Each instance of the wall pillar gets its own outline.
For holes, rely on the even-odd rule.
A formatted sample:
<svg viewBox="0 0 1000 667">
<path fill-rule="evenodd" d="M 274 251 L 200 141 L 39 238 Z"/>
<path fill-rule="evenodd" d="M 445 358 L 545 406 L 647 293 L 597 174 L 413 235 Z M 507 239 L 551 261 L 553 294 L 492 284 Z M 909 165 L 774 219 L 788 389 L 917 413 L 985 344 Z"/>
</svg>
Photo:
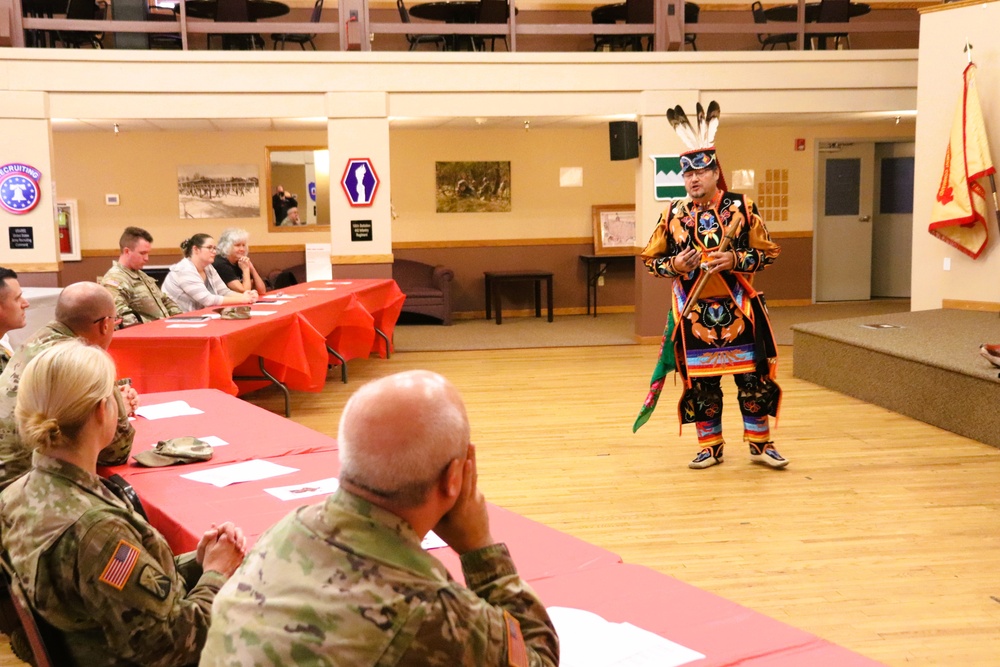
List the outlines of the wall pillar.
<svg viewBox="0 0 1000 667">
<path fill-rule="evenodd" d="M 0 92 L 0 121 L 4 136 L 4 150 L 0 165 L 19 164 L 28 165 L 39 172 L 37 204 L 28 212 L 13 214 L 0 207 L 0 265 L 18 271 L 20 284 L 30 286 L 58 286 L 61 266 L 55 211 L 55 184 L 50 123 L 48 119 L 48 94 L 40 92 Z M 30 237 L 31 248 L 11 247 L 11 228 L 24 228 L 26 232 L 17 234 L 22 239 Z"/>
<path fill-rule="evenodd" d="M 334 277 L 391 277 L 392 251 L 392 236 L 388 101 L 386 93 L 331 93 L 327 94 L 328 112 L 328 142 L 330 161 L 331 260 Z M 353 206 L 342 182 L 349 162 L 361 158 L 368 158 L 379 182 L 370 206 Z M 370 229 L 370 235 L 365 235 L 365 229 Z"/>
<path fill-rule="evenodd" d="M 666 207 L 668 202 L 656 201 L 654 185 L 655 167 L 652 155 L 678 154 L 686 149 L 670 126 L 665 114 L 667 109 L 679 104 L 694 118 L 694 110 L 698 97 L 697 91 L 646 91 L 641 94 L 639 115 L 641 130 L 641 145 L 640 162 L 637 166 L 636 205 L 636 242 L 640 250 L 651 236 L 661 213 Z M 641 340 L 656 341 L 662 335 L 670 305 L 671 280 L 651 276 L 637 257 L 635 287 L 635 336 Z"/>
</svg>

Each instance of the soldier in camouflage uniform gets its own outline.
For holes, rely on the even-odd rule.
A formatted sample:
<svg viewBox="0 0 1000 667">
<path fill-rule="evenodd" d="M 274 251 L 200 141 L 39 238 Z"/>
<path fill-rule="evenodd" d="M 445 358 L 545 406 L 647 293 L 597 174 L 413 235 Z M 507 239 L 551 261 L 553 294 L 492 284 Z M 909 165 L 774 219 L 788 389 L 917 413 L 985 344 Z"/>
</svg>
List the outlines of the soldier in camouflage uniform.
<svg viewBox="0 0 1000 667">
<path fill-rule="evenodd" d="M 558 638 L 542 603 L 519 577 L 505 545 L 493 542 L 483 496 L 478 490 L 474 448 L 469 442 L 469 426 L 462 401 L 454 387 L 437 374 L 419 371 L 392 375 L 362 387 L 345 406 L 339 431 L 340 489 L 321 504 L 297 509 L 263 535 L 233 578 L 220 591 L 213 609 L 213 622 L 200 665 L 204 667 L 259 665 L 361 666 L 424 665 L 435 667 L 478 666 L 557 666 L 559 659 Z M 452 580 L 443 564 L 421 548 L 421 538 L 432 529 L 460 555 L 467 588 Z"/>
<path fill-rule="evenodd" d="M 146 230 L 136 227 L 127 227 L 119 240 L 121 253 L 119 258 L 101 279 L 101 284 L 112 294 L 118 316 L 122 321 L 121 326 L 126 327 L 175 315 L 181 314 L 182 310 L 170 297 L 162 293 L 155 280 L 141 270 L 148 261 L 153 238 Z"/>
<path fill-rule="evenodd" d="M 32 609 L 57 631 L 57 648 L 69 654 L 52 663 L 97 667 L 178 667 L 196 663 L 207 632 L 214 595 L 243 559 L 246 542 L 240 530 L 228 522 L 204 533 L 196 551 L 175 558 L 164 538 L 123 498 L 111 491 L 96 474 L 98 452 L 117 427 L 113 361 L 100 349 L 69 341 L 40 354 L 24 371 L 17 408 L 17 423 L 33 452 L 33 468 L 0 494 L 0 533 L 4 551 Z"/>
<path fill-rule="evenodd" d="M 22 328 L 26 325 L 26 310 L 29 304 L 25 298 L 14 271 L 4 267 L 0 267 L 0 371 L 1 373 L 10 359 L 11 350 L 5 347 L 6 339 L 6 334 L 10 331 Z"/>
<path fill-rule="evenodd" d="M 16 351 L 0 377 L 0 490 L 31 468 L 31 451 L 18 434 L 14 417 L 14 411 L 19 383 L 23 370 L 31 360 L 45 350 L 59 343 L 77 338 L 106 350 L 111 341 L 116 319 L 113 300 L 97 283 L 81 282 L 66 287 L 60 295 L 56 307 L 56 319 L 40 329 Z M 133 442 L 134 430 L 127 417 L 138 405 L 137 393 L 130 387 L 122 387 L 121 392 L 115 392 L 119 415 L 118 426 L 112 439 L 102 452 L 99 460 L 101 465 L 120 465 L 127 461 Z"/>
</svg>

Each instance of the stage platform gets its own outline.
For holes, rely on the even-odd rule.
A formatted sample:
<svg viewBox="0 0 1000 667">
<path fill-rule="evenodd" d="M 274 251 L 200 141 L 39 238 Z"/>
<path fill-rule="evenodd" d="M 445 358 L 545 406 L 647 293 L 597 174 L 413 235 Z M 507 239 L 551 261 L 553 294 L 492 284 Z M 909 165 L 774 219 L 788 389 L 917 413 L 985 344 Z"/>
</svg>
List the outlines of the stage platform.
<svg viewBox="0 0 1000 667">
<path fill-rule="evenodd" d="M 931 310 L 798 324 L 793 326 L 794 346 L 794 376 L 993 446 L 1000 448 L 1000 371 L 978 354 L 981 343 L 1000 343 L 1000 318 L 997 313 L 960 310 Z"/>
</svg>

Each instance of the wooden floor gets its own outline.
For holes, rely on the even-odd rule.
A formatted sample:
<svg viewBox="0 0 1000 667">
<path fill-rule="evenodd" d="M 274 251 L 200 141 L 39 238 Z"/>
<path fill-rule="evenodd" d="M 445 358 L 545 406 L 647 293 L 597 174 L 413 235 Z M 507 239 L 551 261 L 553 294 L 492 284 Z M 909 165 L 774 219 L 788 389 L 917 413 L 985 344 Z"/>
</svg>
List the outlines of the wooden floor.
<svg viewBox="0 0 1000 667">
<path fill-rule="evenodd" d="M 350 391 L 368 379 L 404 369 L 427 368 L 448 376 L 464 394 L 478 447 L 481 485 L 490 501 L 621 554 L 624 561 L 643 564 L 890 665 L 1000 666 L 1000 451 L 791 377 L 792 348 L 782 348 L 781 382 L 785 392 L 781 420 L 773 435 L 781 452 L 792 461 L 787 470 L 777 471 L 751 464 L 740 440 L 740 422 L 729 380 L 725 425 L 731 440 L 724 465 L 696 472 L 685 466 L 696 450 L 693 427 L 678 438 L 675 411 L 678 388 L 667 386 L 655 417 L 635 436 L 630 431 L 658 350 L 653 346 L 398 353 L 390 360 L 351 361 L 349 386 L 331 380 L 321 395 L 293 395 L 293 419 L 334 436 L 339 412 Z M 279 395 L 261 392 L 252 401 L 280 411 Z M 0 666 L 19 665 L 5 646 L 0 651 Z"/>
</svg>

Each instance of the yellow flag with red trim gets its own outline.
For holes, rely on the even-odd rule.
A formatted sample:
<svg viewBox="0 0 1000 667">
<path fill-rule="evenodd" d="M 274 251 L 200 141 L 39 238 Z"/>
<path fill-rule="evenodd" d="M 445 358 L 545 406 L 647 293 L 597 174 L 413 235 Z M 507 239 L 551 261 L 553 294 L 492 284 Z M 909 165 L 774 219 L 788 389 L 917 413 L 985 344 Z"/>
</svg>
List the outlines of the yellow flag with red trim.
<svg viewBox="0 0 1000 667">
<path fill-rule="evenodd" d="M 983 252 L 988 240 L 986 191 L 978 180 L 996 172 L 990 154 L 976 81 L 976 66 L 971 63 L 965 68 L 963 93 L 954 117 L 949 144 L 945 155 L 944 170 L 931 212 L 929 232 L 975 259 Z"/>
</svg>

